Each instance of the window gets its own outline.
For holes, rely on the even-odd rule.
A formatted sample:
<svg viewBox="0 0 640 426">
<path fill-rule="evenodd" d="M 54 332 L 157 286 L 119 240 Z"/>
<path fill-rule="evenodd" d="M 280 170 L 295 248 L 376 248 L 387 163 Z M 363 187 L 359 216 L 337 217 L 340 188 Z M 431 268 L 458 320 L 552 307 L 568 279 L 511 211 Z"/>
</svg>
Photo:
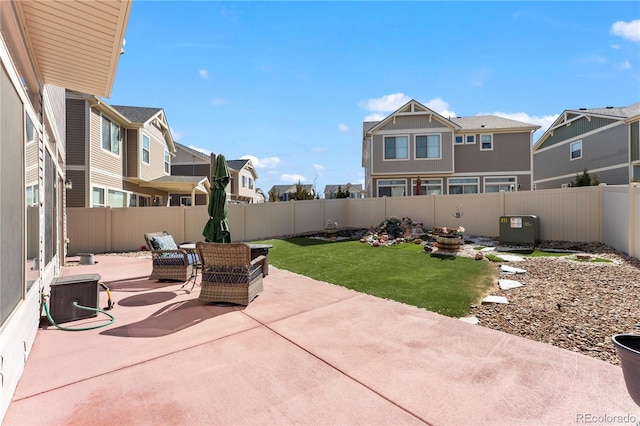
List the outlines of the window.
<svg viewBox="0 0 640 426">
<path fill-rule="evenodd" d="M 128 207 L 136 207 L 137 205 L 137 195 L 132 193 L 130 193 L 129 196 L 129 203 Z"/>
<path fill-rule="evenodd" d="M 485 178 L 484 181 L 485 186 L 484 193 L 493 193 L 501 191 L 509 192 L 517 189 L 516 181 L 516 177 L 494 177 L 490 178 Z"/>
<path fill-rule="evenodd" d="M 254 189 L 254 182 L 253 178 L 249 178 L 248 181 L 249 179 L 249 189 Z"/>
<path fill-rule="evenodd" d="M 581 141 L 577 141 L 570 144 L 570 159 L 573 160 L 577 159 L 582 158 L 582 141 L 580 140 Z"/>
<path fill-rule="evenodd" d="M 150 197 L 146 196 L 139 196 L 138 200 L 139 202 L 139 206 L 142 207 L 147 207 L 151 205 L 151 201 Z"/>
<path fill-rule="evenodd" d="M 640 180 L 640 165 L 633 165 L 633 178 L 639 180 Z"/>
<path fill-rule="evenodd" d="M 388 196 L 389 197 L 397 197 L 406 195 L 406 182 L 403 178 L 402 180 L 381 180 L 377 182 L 378 190 L 378 197 Z"/>
<path fill-rule="evenodd" d="M 93 187 L 92 192 L 92 207 L 104 207 L 105 205 L 105 190 L 102 188 Z"/>
<path fill-rule="evenodd" d="M 422 158 L 439 159 L 441 150 L 440 135 L 436 134 L 434 135 L 416 136 L 416 158 Z"/>
<path fill-rule="evenodd" d="M 479 178 L 452 178 L 448 180 L 448 194 L 465 194 L 478 193 L 478 186 Z"/>
<path fill-rule="evenodd" d="M 102 119 L 102 148 L 114 154 L 119 155 L 120 149 L 120 126 L 108 119 L 103 116 Z"/>
<path fill-rule="evenodd" d="M 465 143 L 468 144 L 475 144 L 475 135 L 466 135 L 465 139 Z"/>
<path fill-rule="evenodd" d="M 26 115 L 26 143 L 29 143 L 35 141 L 35 127 L 29 115 Z"/>
<path fill-rule="evenodd" d="M 169 174 L 170 172 L 170 156 L 168 151 L 166 149 L 164 152 L 164 169 L 165 173 Z"/>
<path fill-rule="evenodd" d="M 464 139 L 463 136 L 455 136 L 455 144 L 462 144 L 464 143 Z"/>
<path fill-rule="evenodd" d="M 180 205 L 185 206 L 190 206 L 192 205 L 190 196 L 181 196 L 180 199 Z"/>
<path fill-rule="evenodd" d="M 111 207 L 125 207 L 125 193 L 121 191 L 112 190 L 108 190 L 108 205 Z"/>
<path fill-rule="evenodd" d="M 481 143 L 480 150 L 493 150 L 493 144 L 492 135 L 481 135 L 480 137 Z"/>
<path fill-rule="evenodd" d="M 36 185 L 27 186 L 26 191 L 26 198 L 27 206 L 30 207 L 38 206 L 39 200 L 39 191 L 37 183 Z"/>
<path fill-rule="evenodd" d="M 421 179 L 421 195 L 442 195 L 442 179 Z M 412 195 L 416 195 L 416 179 L 412 179 Z"/>
<path fill-rule="evenodd" d="M 246 176 L 242 176 L 242 186 L 243 188 L 247 188 L 248 186 L 248 178 Z"/>
<path fill-rule="evenodd" d="M 384 158 L 385 160 L 394 159 L 408 159 L 408 136 L 397 136 L 393 137 L 384 137 L 384 150 L 385 148 Z"/>
<path fill-rule="evenodd" d="M 150 160 L 150 140 L 148 136 L 143 134 L 142 153 L 142 161 L 147 164 L 149 164 Z"/>
</svg>

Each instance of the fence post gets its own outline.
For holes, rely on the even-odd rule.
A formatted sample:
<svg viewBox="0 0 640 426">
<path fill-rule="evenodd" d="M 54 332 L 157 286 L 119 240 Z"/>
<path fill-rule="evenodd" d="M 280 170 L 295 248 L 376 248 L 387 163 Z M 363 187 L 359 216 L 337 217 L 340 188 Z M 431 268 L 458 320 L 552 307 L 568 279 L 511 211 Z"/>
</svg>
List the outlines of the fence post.
<svg viewBox="0 0 640 426">
<path fill-rule="evenodd" d="M 500 192 L 499 190 L 499 204 L 500 208 L 501 216 L 506 216 L 505 197 L 506 192 L 501 190 Z"/>
<path fill-rule="evenodd" d="M 289 211 L 290 217 L 290 235 L 295 235 L 295 200 L 291 200 L 289 201 L 290 205 L 290 209 Z"/>
<path fill-rule="evenodd" d="M 636 229 L 637 231 L 636 222 L 636 188 L 638 187 L 638 183 L 634 182 L 630 182 L 629 187 L 629 239 L 629 256 L 638 258 L 637 247 L 637 236 Z"/>
<path fill-rule="evenodd" d="M 246 204 L 242 202 L 241 207 L 241 211 L 242 229 L 242 233 L 240 241 L 245 241 L 246 236 L 247 232 L 246 210 L 245 209 Z"/>
<path fill-rule="evenodd" d="M 113 230 L 112 221 L 112 217 L 111 210 L 112 212 L 112 207 L 108 206 L 106 209 L 106 248 L 105 246 L 106 252 L 111 252 L 112 250 L 112 228 Z"/>
</svg>

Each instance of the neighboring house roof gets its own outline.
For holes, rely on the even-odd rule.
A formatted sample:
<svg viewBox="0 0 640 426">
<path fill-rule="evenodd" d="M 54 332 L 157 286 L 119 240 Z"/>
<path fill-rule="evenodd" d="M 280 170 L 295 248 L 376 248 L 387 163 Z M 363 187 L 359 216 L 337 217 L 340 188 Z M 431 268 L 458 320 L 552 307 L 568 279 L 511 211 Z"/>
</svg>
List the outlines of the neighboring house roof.
<svg viewBox="0 0 640 426">
<path fill-rule="evenodd" d="M 533 152 L 537 151 L 549 137 L 553 135 L 555 130 L 572 122 L 581 118 L 586 117 L 597 116 L 619 121 L 624 121 L 628 122 L 640 118 L 640 101 L 629 106 L 625 107 L 584 108 L 572 109 L 564 110 L 539 139 L 534 145 Z"/>
<path fill-rule="evenodd" d="M 210 162 L 211 158 L 209 154 L 206 154 L 198 150 L 192 148 L 180 143 L 176 142 L 175 143 L 177 149 L 181 149 L 189 153 L 202 159 L 202 160 Z"/>
<path fill-rule="evenodd" d="M 477 115 L 479 116 L 459 117 L 451 118 L 451 121 L 455 123 L 460 127 L 460 131 L 476 130 L 482 132 L 482 131 L 506 129 L 511 130 L 517 129 L 536 130 L 540 128 L 541 126 L 531 124 L 502 117 L 493 115 Z"/>
<path fill-rule="evenodd" d="M 153 118 L 159 113 L 163 111 L 162 108 L 144 107 L 127 106 L 115 105 L 110 106 L 116 110 L 130 121 L 133 123 L 146 123 Z"/>
<path fill-rule="evenodd" d="M 290 185 L 274 185 L 272 188 L 273 191 L 275 189 L 278 194 L 282 194 L 296 191 L 296 185 L 298 184 L 294 184 Z M 313 190 L 313 185 L 309 184 L 305 184 L 301 186 L 308 192 L 312 192 Z"/>
<path fill-rule="evenodd" d="M 170 193 L 189 193 L 194 190 L 198 192 L 206 194 L 210 192 L 210 183 L 207 177 L 201 176 L 165 176 L 154 179 L 148 182 L 140 182 L 139 187 L 152 187 Z"/>
<path fill-rule="evenodd" d="M 240 170 L 251 160 L 245 159 L 241 159 L 239 160 L 228 160 L 227 163 L 228 167 L 229 167 L 235 170 Z"/>
<path fill-rule="evenodd" d="M 350 191 L 357 191 L 361 192 L 363 190 L 362 185 L 363 184 L 354 184 L 346 183 L 348 184 L 338 185 L 326 185 L 325 188 L 324 193 L 336 193 L 340 187 L 343 191 L 349 190 Z"/>
<path fill-rule="evenodd" d="M 72 1 L 19 1 L 10 3 L 18 9 L 22 28 L 28 30 L 27 49 L 37 61 L 37 68 L 44 82 L 50 84 L 85 93 L 110 97 L 119 59 L 123 50 L 124 35 L 132 5 L 132 1 L 92 2 L 74 0 Z"/>
<path fill-rule="evenodd" d="M 453 129 L 457 129 L 459 125 L 425 106 L 416 100 L 412 99 L 382 120 L 374 123 L 372 122 L 365 122 L 364 130 L 365 140 L 367 134 L 375 131 L 380 127 L 384 126 L 388 122 L 392 120 L 395 115 L 399 115 L 405 113 L 413 114 L 417 112 L 422 112 L 426 114 L 432 114 L 434 118 L 444 124 L 444 125 Z M 365 124 L 370 123 L 369 126 Z"/>
</svg>

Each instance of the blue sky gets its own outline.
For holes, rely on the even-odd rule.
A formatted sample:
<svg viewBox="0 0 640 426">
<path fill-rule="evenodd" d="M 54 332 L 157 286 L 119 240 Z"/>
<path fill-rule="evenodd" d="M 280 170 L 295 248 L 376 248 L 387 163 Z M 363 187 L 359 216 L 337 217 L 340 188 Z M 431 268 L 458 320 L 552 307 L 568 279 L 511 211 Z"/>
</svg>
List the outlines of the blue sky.
<svg viewBox="0 0 640 426">
<path fill-rule="evenodd" d="M 121 56 L 109 104 L 164 108 L 175 141 L 207 153 L 224 154 L 227 159 L 251 158 L 258 174 L 257 186 L 267 192 L 273 185 L 300 182 L 315 185 L 320 193 L 327 184 L 363 183 L 364 172 L 361 166 L 362 122 L 384 118 L 412 98 L 444 115 L 469 116 L 492 113 L 543 126 L 534 136 L 534 142 L 554 119 L 566 109 L 630 105 L 640 100 L 640 2 L 565 2 L 420 2 L 274 2 L 154 1 L 134 0 L 126 31 L 126 53 Z"/>
</svg>

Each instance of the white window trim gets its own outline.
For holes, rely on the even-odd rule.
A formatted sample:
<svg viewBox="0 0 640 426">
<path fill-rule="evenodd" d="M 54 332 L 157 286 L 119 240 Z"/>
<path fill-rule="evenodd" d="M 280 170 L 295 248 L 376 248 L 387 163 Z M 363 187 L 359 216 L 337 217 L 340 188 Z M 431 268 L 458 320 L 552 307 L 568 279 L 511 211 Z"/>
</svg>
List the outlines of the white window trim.
<svg viewBox="0 0 640 426">
<path fill-rule="evenodd" d="M 467 144 L 476 144 L 476 135 L 474 134 L 467 134 L 465 135 L 464 136 L 464 143 Z M 467 137 L 472 137 L 473 140 L 470 142 L 468 141 Z"/>
<path fill-rule="evenodd" d="M 428 181 L 438 181 L 439 183 L 440 190 L 440 194 L 443 194 L 443 179 L 441 178 L 432 178 L 428 177 L 422 178 L 421 176 L 421 186 L 426 186 L 427 188 L 426 192 L 428 192 L 428 186 L 434 186 L 434 183 L 427 184 Z M 417 178 L 412 178 L 411 183 L 411 194 L 415 196 L 414 192 L 416 185 Z M 428 195 L 427 193 L 423 193 L 422 195 Z"/>
<path fill-rule="evenodd" d="M 414 159 L 419 160 L 442 160 L 442 133 L 427 133 L 425 134 L 416 134 L 414 137 L 414 144 L 413 149 Z M 436 135 L 439 137 L 439 157 L 417 157 L 417 138 L 421 136 L 433 136 Z M 427 141 L 427 154 L 428 152 L 428 139 Z"/>
<path fill-rule="evenodd" d="M 101 113 L 100 128 L 100 145 L 101 151 L 110 155 L 116 158 L 121 158 L 123 147 L 122 127 L 116 122 L 107 116 Z M 102 132 L 102 120 L 105 119 L 111 123 L 117 125 L 120 130 L 120 136 L 118 140 L 118 154 L 114 153 L 111 149 L 108 150 L 103 147 L 102 138 L 103 137 Z"/>
<path fill-rule="evenodd" d="M 501 185 L 506 184 L 514 186 L 513 192 L 517 192 L 518 188 L 517 176 L 485 176 L 483 179 L 483 193 L 486 193 L 487 186 L 496 185 Z M 491 182 L 487 183 L 487 179 L 503 179 L 503 182 Z M 513 179 L 513 182 L 512 182 L 507 179 Z"/>
<path fill-rule="evenodd" d="M 465 136 L 467 135 L 454 135 L 454 145 L 464 145 L 465 143 Z M 457 142 L 456 139 L 456 138 L 460 137 L 461 138 L 461 142 Z"/>
<path fill-rule="evenodd" d="M 464 186 L 471 186 L 475 185 L 477 189 L 477 193 L 479 193 L 480 189 L 480 178 L 476 176 L 472 176 L 474 177 L 454 177 L 448 178 L 447 183 L 447 194 L 451 194 L 450 187 L 451 186 L 452 186 L 451 180 L 462 179 L 475 179 L 476 183 L 475 184 L 471 183 L 463 183 L 459 184 L 455 183 L 452 185 L 462 185 L 463 187 L 463 191 L 461 195 L 467 194 L 464 191 Z"/>
<path fill-rule="evenodd" d="M 193 204 L 191 198 L 191 196 L 180 196 L 180 205 L 183 206 L 192 206 Z M 187 203 L 188 200 L 188 205 Z"/>
<path fill-rule="evenodd" d="M 165 174 L 169 175 L 171 171 L 171 160 L 169 151 L 165 149 L 164 151 L 163 158 L 163 170 Z"/>
<path fill-rule="evenodd" d="M 410 160 L 410 152 L 411 140 L 410 135 L 406 134 L 398 134 L 396 135 L 384 135 L 383 140 L 382 151 L 383 161 L 406 161 Z M 386 139 L 391 137 L 395 138 L 402 137 L 407 137 L 407 158 L 400 158 L 386 159 Z M 396 146 L 396 154 L 397 152 L 397 144 Z"/>
<path fill-rule="evenodd" d="M 480 137 L 480 150 L 483 151 L 492 151 L 494 147 L 494 145 L 493 134 L 481 134 Z M 491 147 L 489 148 L 483 148 L 483 140 L 482 140 L 484 136 L 489 136 L 491 139 Z"/>
<path fill-rule="evenodd" d="M 400 187 L 398 186 L 404 185 L 404 192 L 403 196 L 407 196 L 406 186 L 407 184 L 407 180 L 405 179 L 396 179 L 391 178 L 387 179 L 381 179 L 376 181 L 376 197 L 381 197 L 377 194 L 379 194 L 379 189 L 382 187 Z M 404 184 L 396 183 L 398 184 L 385 185 L 381 185 L 380 182 L 385 180 L 394 181 L 402 181 L 403 183 Z"/>
<path fill-rule="evenodd" d="M 582 139 L 571 142 L 569 145 L 569 151 L 570 161 L 572 161 L 580 159 L 583 157 L 583 143 Z M 577 157 L 573 158 L 572 153 L 573 153 L 572 146 L 577 143 L 581 144 L 580 145 L 580 155 Z"/>
<path fill-rule="evenodd" d="M 91 188 L 91 197 L 90 204 L 92 208 L 101 207 L 106 207 L 107 205 L 107 189 L 103 186 L 97 186 L 93 185 Z M 94 198 L 94 189 L 98 189 L 102 191 L 103 198 L 103 202 L 102 204 L 98 204 L 96 205 Z"/>
<path fill-rule="evenodd" d="M 141 153 L 141 163 L 149 165 L 150 163 L 150 151 L 151 141 L 151 137 L 147 135 L 144 133 L 142 133 Z M 144 150 L 145 152 L 144 144 L 145 136 L 149 142 L 148 153 L 148 155 L 149 161 L 144 161 Z"/>
</svg>

